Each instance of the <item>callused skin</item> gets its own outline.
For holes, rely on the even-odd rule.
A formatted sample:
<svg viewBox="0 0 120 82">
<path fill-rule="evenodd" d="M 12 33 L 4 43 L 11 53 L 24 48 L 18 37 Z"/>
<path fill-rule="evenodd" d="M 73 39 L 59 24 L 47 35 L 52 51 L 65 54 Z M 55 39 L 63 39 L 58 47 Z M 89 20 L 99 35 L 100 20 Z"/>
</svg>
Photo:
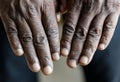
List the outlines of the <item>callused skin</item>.
<svg viewBox="0 0 120 82">
<path fill-rule="evenodd" d="M 74 68 L 78 65 L 76 64 L 84 65 L 88 65 L 92 59 L 97 48 L 101 50 L 103 50 L 107 47 L 111 40 L 115 30 L 118 20 L 120 13 L 120 0 L 71 0 L 72 3 L 71 4 L 65 19 L 65 21 L 63 29 L 63 33 L 61 43 L 61 54 L 64 56 L 68 56 L 67 63 L 70 67 Z"/>
<path fill-rule="evenodd" d="M 53 64 L 52 59 L 55 60 L 59 60 L 59 50 L 60 48 L 59 43 L 59 38 L 58 27 L 56 19 L 55 11 L 54 0 L 0 0 L 0 16 L 4 24 L 7 35 L 12 48 L 16 55 L 20 56 L 23 54 L 25 54 L 26 59 L 31 70 L 35 72 L 37 72 L 41 69 L 45 75 L 51 74 L 53 70 Z"/>
</svg>

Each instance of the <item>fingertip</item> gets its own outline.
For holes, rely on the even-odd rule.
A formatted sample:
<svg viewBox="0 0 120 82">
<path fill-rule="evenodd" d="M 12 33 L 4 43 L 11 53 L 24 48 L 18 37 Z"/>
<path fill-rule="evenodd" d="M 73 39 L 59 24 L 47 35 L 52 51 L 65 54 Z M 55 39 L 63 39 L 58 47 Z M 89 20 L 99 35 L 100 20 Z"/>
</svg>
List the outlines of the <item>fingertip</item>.
<svg viewBox="0 0 120 82">
<path fill-rule="evenodd" d="M 86 56 L 82 56 L 80 59 L 79 64 L 80 62 L 80 65 L 84 66 L 88 65 L 89 61 L 89 58 Z"/>
<path fill-rule="evenodd" d="M 100 50 L 104 50 L 106 48 L 105 45 L 106 44 L 101 43 L 100 45 L 99 43 L 98 49 Z"/>
<path fill-rule="evenodd" d="M 54 70 L 50 67 L 52 66 L 46 66 L 45 68 L 44 66 L 43 73 L 46 75 L 50 75 L 53 71 Z"/>
<path fill-rule="evenodd" d="M 56 61 L 60 60 L 60 56 L 59 53 L 54 53 L 52 54 L 52 58 L 55 62 Z"/>
<path fill-rule="evenodd" d="M 77 66 L 76 60 L 74 60 L 70 59 L 69 61 L 68 59 L 68 66 L 72 68 L 76 68 Z"/>
<path fill-rule="evenodd" d="M 24 53 L 23 49 L 17 49 L 15 52 L 17 56 L 22 56 Z"/>
<path fill-rule="evenodd" d="M 66 48 L 62 48 L 61 51 L 61 55 L 64 56 L 68 56 L 69 52 L 70 51 Z"/>
<path fill-rule="evenodd" d="M 41 69 L 39 64 L 38 63 L 34 63 L 32 66 L 32 71 L 35 72 L 39 72 L 40 70 Z"/>
</svg>

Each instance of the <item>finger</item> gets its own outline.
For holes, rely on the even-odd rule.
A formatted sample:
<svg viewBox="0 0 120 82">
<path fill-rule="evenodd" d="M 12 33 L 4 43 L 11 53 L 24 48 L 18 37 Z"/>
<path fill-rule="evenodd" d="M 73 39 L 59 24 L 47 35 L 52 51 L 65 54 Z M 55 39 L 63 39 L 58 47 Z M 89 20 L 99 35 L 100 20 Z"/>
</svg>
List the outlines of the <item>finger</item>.
<svg viewBox="0 0 120 82">
<path fill-rule="evenodd" d="M 46 33 L 50 48 L 51 56 L 52 54 L 52 59 L 55 60 L 55 61 L 60 59 L 60 54 L 59 56 L 60 48 L 59 35 L 58 26 L 56 18 L 54 6 L 50 6 L 54 4 L 53 3 L 49 4 L 51 3 L 48 4 L 43 6 L 47 6 L 46 7 L 43 11 L 42 17 L 43 15 L 42 19 L 44 19 L 43 22 L 44 26 L 43 24 Z"/>
<path fill-rule="evenodd" d="M 104 28 L 102 36 L 100 41 L 98 49 L 99 48 L 101 50 L 103 50 L 107 47 L 111 40 L 113 36 L 116 26 L 118 21 L 119 15 L 118 13 L 111 13 L 106 19 L 104 24 Z"/>
<path fill-rule="evenodd" d="M 105 14 L 101 13 L 103 14 L 98 14 L 93 20 L 89 29 L 89 31 L 87 35 L 86 42 L 85 40 L 84 46 L 82 52 L 80 56 L 79 62 L 81 65 L 85 65 L 89 64 L 89 63 L 92 59 L 95 52 L 98 46 L 100 38 L 101 38 L 102 32 L 104 21 L 106 17 L 106 14 Z"/>
<path fill-rule="evenodd" d="M 74 35 L 71 46 L 71 48 L 67 61 L 68 66 L 73 67 L 71 68 L 75 68 L 78 62 L 78 60 L 84 45 L 84 43 L 86 39 L 90 25 L 92 20 L 93 20 L 95 13 L 93 12 L 89 12 L 88 10 L 88 13 L 85 9 L 84 11 L 84 7 L 83 10 L 80 12 L 82 12 L 78 21 L 79 21 L 75 32 Z"/>
<path fill-rule="evenodd" d="M 30 16 L 28 19 L 26 17 L 27 22 L 29 25 L 31 29 L 33 36 L 34 44 L 38 57 L 40 62 L 41 68 L 44 74 L 47 75 L 51 74 L 53 70 L 53 63 L 51 57 L 49 46 L 48 42 L 44 29 L 42 25 L 41 19 L 41 15 L 39 12 L 39 15 L 37 11 L 40 11 L 38 10 L 33 6 L 32 5 L 32 9 L 34 9 L 34 11 L 32 11 L 30 7 L 29 11 L 28 9 Z"/>
<path fill-rule="evenodd" d="M 66 15 L 65 19 L 65 23 L 64 23 L 62 36 L 61 43 L 61 55 L 66 56 L 69 54 L 71 43 L 71 41 L 73 37 L 76 26 L 78 21 L 81 9 L 81 5 L 82 6 L 80 1 L 80 5 L 78 1 L 80 0 L 75 0 L 73 4 L 70 8 L 70 9 Z"/>
<path fill-rule="evenodd" d="M 33 39 L 31 31 L 29 26 L 24 18 L 23 18 L 19 15 L 18 14 L 16 22 L 18 27 L 20 40 L 21 40 L 22 44 L 25 54 L 26 59 L 29 67 L 33 72 L 37 72 L 40 71 L 40 67 L 38 58 L 37 57 L 35 49 L 33 43 Z"/>
<path fill-rule="evenodd" d="M 32 29 L 34 37 L 34 43 L 36 50 L 36 51 L 38 55 L 39 59 L 42 69 L 43 73 L 46 75 L 51 74 L 53 70 L 53 65 L 50 52 L 49 46 L 45 32 L 41 23 L 40 20 L 34 20 L 29 23 Z"/>
<path fill-rule="evenodd" d="M 4 24 L 5 28 L 9 41 L 12 48 L 12 49 L 17 56 L 19 56 L 23 55 L 24 52 L 18 37 L 18 30 L 16 29 L 16 25 L 14 21 L 9 17 L 7 15 L 5 16 L 6 15 L 2 16 L 1 17 Z"/>
</svg>

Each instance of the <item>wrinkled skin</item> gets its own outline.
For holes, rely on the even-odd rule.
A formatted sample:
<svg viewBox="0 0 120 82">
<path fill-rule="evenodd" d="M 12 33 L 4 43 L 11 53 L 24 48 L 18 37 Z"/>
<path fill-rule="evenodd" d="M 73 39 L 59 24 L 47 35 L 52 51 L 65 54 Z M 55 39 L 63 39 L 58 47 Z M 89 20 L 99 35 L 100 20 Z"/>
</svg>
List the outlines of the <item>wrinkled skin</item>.
<svg viewBox="0 0 120 82">
<path fill-rule="evenodd" d="M 24 53 L 28 64 L 30 68 L 33 72 L 37 72 L 41 69 L 45 75 L 51 74 L 53 70 L 53 64 L 52 59 L 55 60 L 59 60 L 59 48 L 60 50 L 59 43 L 60 43 L 59 41 L 58 24 L 57 26 L 55 11 L 54 0 L 0 0 L 0 16 L 4 24 L 7 35 L 12 48 L 16 55 L 20 56 Z"/>
<path fill-rule="evenodd" d="M 92 59 L 97 48 L 100 50 L 104 50 L 107 47 L 111 40 L 115 30 L 118 20 L 120 13 L 120 0 L 71 0 L 71 4 L 65 17 L 65 21 L 63 29 L 63 33 L 61 43 L 61 54 L 64 56 L 68 56 L 67 63 L 71 68 L 75 68 L 78 64 L 85 66 L 83 65 L 88 65 Z"/>
</svg>

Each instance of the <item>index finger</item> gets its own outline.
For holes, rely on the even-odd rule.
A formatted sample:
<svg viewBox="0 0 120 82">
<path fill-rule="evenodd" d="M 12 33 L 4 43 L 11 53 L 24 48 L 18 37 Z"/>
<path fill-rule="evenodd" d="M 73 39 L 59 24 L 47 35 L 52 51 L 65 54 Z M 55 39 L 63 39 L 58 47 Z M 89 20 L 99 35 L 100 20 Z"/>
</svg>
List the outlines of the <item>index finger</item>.
<svg viewBox="0 0 120 82">
<path fill-rule="evenodd" d="M 48 4 L 44 4 L 43 8 L 44 8 L 42 12 L 43 12 L 42 16 L 43 14 L 42 20 L 43 18 L 43 24 L 48 40 L 49 44 L 52 57 L 53 60 L 59 60 L 60 58 L 59 54 L 60 48 L 59 35 L 58 26 L 55 13 L 55 9 L 53 5 L 54 5 L 52 0 L 50 2 L 52 3 L 49 3 L 45 2 Z"/>
<path fill-rule="evenodd" d="M 80 13 L 82 5 L 82 3 L 78 0 L 74 0 L 73 5 L 71 5 L 70 10 L 69 8 L 67 15 L 66 13 L 65 22 L 63 28 L 63 30 L 61 42 L 61 53 L 63 56 L 67 56 L 69 54 L 71 43 L 75 30 L 75 29 L 77 25 Z"/>
</svg>

